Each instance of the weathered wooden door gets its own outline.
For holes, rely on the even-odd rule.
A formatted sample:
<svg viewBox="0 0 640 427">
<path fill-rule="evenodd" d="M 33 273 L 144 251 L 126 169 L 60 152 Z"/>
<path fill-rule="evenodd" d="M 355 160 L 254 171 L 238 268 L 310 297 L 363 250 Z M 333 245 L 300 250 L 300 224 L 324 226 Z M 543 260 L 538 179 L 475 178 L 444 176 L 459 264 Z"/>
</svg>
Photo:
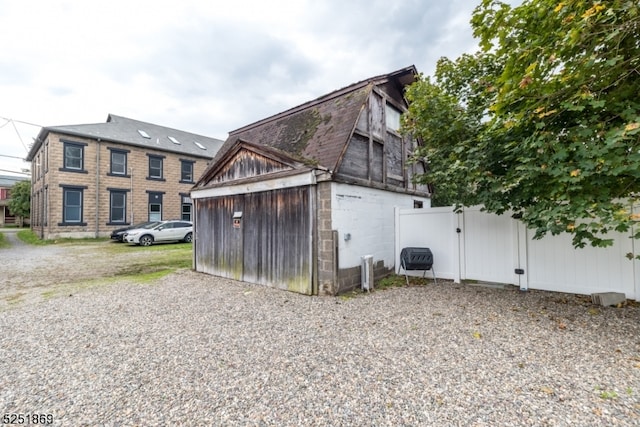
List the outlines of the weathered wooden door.
<svg viewBox="0 0 640 427">
<path fill-rule="evenodd" d="M 242 212 L 243 200 L 242 195 L 220 197 L 203 199 L 197 201 L 196 217 L 197 235 L 195 242 L 195 250 L 196 254 L 195 265 L 197 271 L 234 279 L 242 281 L 242 247 L 243 243 L 242 230 L 239 226 L 234 228 L 234 212 Z"/>
<path fill-rule="evenodd" d="M 220 197 L 200 200 L 197 212 L 198 236 L 196 243 L 196 269 L 211 274 L 264 285 L 306 294 L 313 293 L 312 228 L 310 193 L 309 187 L 295 187 L 262 192 Z"/>
</svg>

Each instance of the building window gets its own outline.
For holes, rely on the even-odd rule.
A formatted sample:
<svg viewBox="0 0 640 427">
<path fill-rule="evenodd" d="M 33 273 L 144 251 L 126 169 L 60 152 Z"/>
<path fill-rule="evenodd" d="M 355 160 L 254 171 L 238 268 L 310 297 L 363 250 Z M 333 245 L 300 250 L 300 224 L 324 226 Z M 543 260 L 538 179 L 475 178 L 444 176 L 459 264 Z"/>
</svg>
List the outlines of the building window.
<svg viewBox="0 0 640 427">
<path fill-rule="evenodd" d="M 126 222 L 126 204 L 127 200 L 126 195 L 126 191 L 120 190 L 110 190 L 110 209 L 109 224 L 121 224 Z"/>
<path fill-rule="evenodd" d="M 385 116 L 386 126 L 387 130 L 392 130 L 398 132 L 400 128 L 400 122 L 401 112 L 392 106 L 386 103 Z"/>
<path fill-rule="evenodd" d="M 148 179 L 159 180 L 163 180 L 163 156 L 158 156 L 148 155 L 149 159 L 149 166 Z"/>
<path fill-rule="evenodd" d="M 182 211 L 181 218 L 182 220 L 191 221 L 191 209 L 192 205 L 190 204 L 183 204 L 182 207 Z"/>
<path fill-rule="evenodd" d="M 148 191 L 149 198 L 148 199 L 148 221 L 162 221 L 162 216 L 163 192 L 154 192 Z"/>
<path fill-rule="evenodd" d="M 423 207 L 423 201 L 415 200 L 414 199 L 413 204 L 415 209 L 422 209 Z"/>
<path fill-rule="evenodd" d="M 181 159 L 181 176 L 180 183 L 194 183 L 194 161 L 184 160 Z"/>
<path fill-rule="evenodd" d="M 43 209 L 42 207 L 43 215 L 43 221 L 45 226 L 49 225 L 48 224 L 48 187 L 47 185 L 44 189 L 44 194 L 42 204 L 43 202 Z"/>
<path fill-rule="evenodd" d="M 61 185 L 63 197 L 63 222 L 58 225 L 86 225 L 83 221 L 83 191 L 88 187 L 66 186 Z"/>
<path fill-rule="evenodd" d="M 64 142 L 64 151 L 63 170 L 70 171 L 84 171 L 84 144 Z"/>
<path fill-rule="evenodd" d="M 111 156 L 110 173 L 111 175 L 126 176 L 127 174 L 127 151 L 121 150 L 115 150 L 111 149 Z"/>
<path fill-rule="evenodd" d="M 181 195 L 181 219 L 187 221 L 192 221 L 192 201 L 190 197 L 186 195 Z"/>
<path fill-rule="evenodd" d="M 37 192 L 32 194 L 32 201 L 31 216 L 31 220 L 33 224 L 33 225 L 37 226 L 39 225 L 38 218 L 39 205 L 38 204 L 38 194 Z"/>
<path fill-rule="evenodd" d="M 162 204 L 156 203 L 150 203 L 149 206 L 149 221 L 161 221 L 162 217 Z"/>
</svg>

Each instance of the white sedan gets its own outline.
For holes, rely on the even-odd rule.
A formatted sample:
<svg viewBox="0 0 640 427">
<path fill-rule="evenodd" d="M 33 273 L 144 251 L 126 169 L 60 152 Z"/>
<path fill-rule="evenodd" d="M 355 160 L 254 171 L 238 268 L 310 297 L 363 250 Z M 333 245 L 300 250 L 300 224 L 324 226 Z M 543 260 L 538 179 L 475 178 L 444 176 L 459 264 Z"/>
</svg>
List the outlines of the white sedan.
<svg viewBox="0 0 640 427">
<path fill-rule="evenodd" d="M 124 241 L 138 245 L 149 246 L 156 242 L 160 242 L 181 241 L 191 243 L 193 235 L 193 222 L 177 220 L 169 220 L 167 221 L 162 221 L 150 227 L 128 230 L 124 238 Z"/>
</svg>

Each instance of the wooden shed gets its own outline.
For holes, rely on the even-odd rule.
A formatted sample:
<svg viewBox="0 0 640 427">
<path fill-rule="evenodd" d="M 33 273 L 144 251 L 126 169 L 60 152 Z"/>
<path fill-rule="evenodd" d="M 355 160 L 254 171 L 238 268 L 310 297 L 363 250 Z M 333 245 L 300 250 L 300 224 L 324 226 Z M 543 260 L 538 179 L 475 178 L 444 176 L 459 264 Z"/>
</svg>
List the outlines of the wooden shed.
<svg viewBox="0 0 640 427">
<path fill-rule="evenodd" d="M 412 66 L 394 72 L 362 81 L 276 115 L 233 131 L 192 190 L 191 195 L 194 202 L 194 266 L 197 271 L 307 294 L 336 294 L 361 285 L 361 265 L 364 256 L 373 261 L 374 275 L 380 277 L 394 270 L 394 207 L 428 207 L 430 202 L 427 187 L 413 183 L 412 176 L 424 172 L 424 164 L 406 161 L 418 143 L 399 135 L 400 115 L 407 107 L 403 94 L 405 86 L 415 81 L 417 70 Z"/>
</svg>

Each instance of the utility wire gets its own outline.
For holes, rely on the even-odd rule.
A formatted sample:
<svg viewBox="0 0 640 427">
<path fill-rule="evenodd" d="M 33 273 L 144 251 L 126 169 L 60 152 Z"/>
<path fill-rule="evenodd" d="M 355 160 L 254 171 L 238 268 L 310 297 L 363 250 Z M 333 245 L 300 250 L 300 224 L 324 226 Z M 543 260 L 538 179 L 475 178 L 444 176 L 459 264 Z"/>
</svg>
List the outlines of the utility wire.
<svg viewBox="0 0 640 427">
<path fill-rule="evenodd" d="M 8 124 L 11 123 L 20 141 L 24 148 L 27 153 L 29 152 L 29 148 L 24 142 L 15 124 L 16 123 L 17 123 L 38 127 L 43 127 L 43 126 L 33 123 L 20 120 L 16 120 L 11 118 L 0 116 L 0 119 L 5 120 L 6 122 L 0 126 L 0 128 L 2 128 Z"/>
<path fill-rule="evenodd" d="M 8 118 L 1 116 L 0 115 L 0 119 L 7 120 L 5 121 L 15 122 L 32 126 L 41 127 L 45 127 L 41 125 L 28 122 L 14 119 Z"/>
<path fill-rule="evenodd" d="M 31 175 L 30 173 L 22 172 L 13 171 L 9 170 L 0 169 L 0 172 L 6 172 L 19 174 L 26 175 Z"/>
<path fill-rule="evenodd" d="M 13 120 L 11 122 L 16 133 L 26 152 L 28 153 L 29 151 L 29 149 L 24 142 Z"/>
<path fill-rule="evenodd" d="M 7 155 L 0 154 L 0 157 L 14 158 L 15 159 L 24 160 L 24 158 L 15 156 Z"/>
</svg>

